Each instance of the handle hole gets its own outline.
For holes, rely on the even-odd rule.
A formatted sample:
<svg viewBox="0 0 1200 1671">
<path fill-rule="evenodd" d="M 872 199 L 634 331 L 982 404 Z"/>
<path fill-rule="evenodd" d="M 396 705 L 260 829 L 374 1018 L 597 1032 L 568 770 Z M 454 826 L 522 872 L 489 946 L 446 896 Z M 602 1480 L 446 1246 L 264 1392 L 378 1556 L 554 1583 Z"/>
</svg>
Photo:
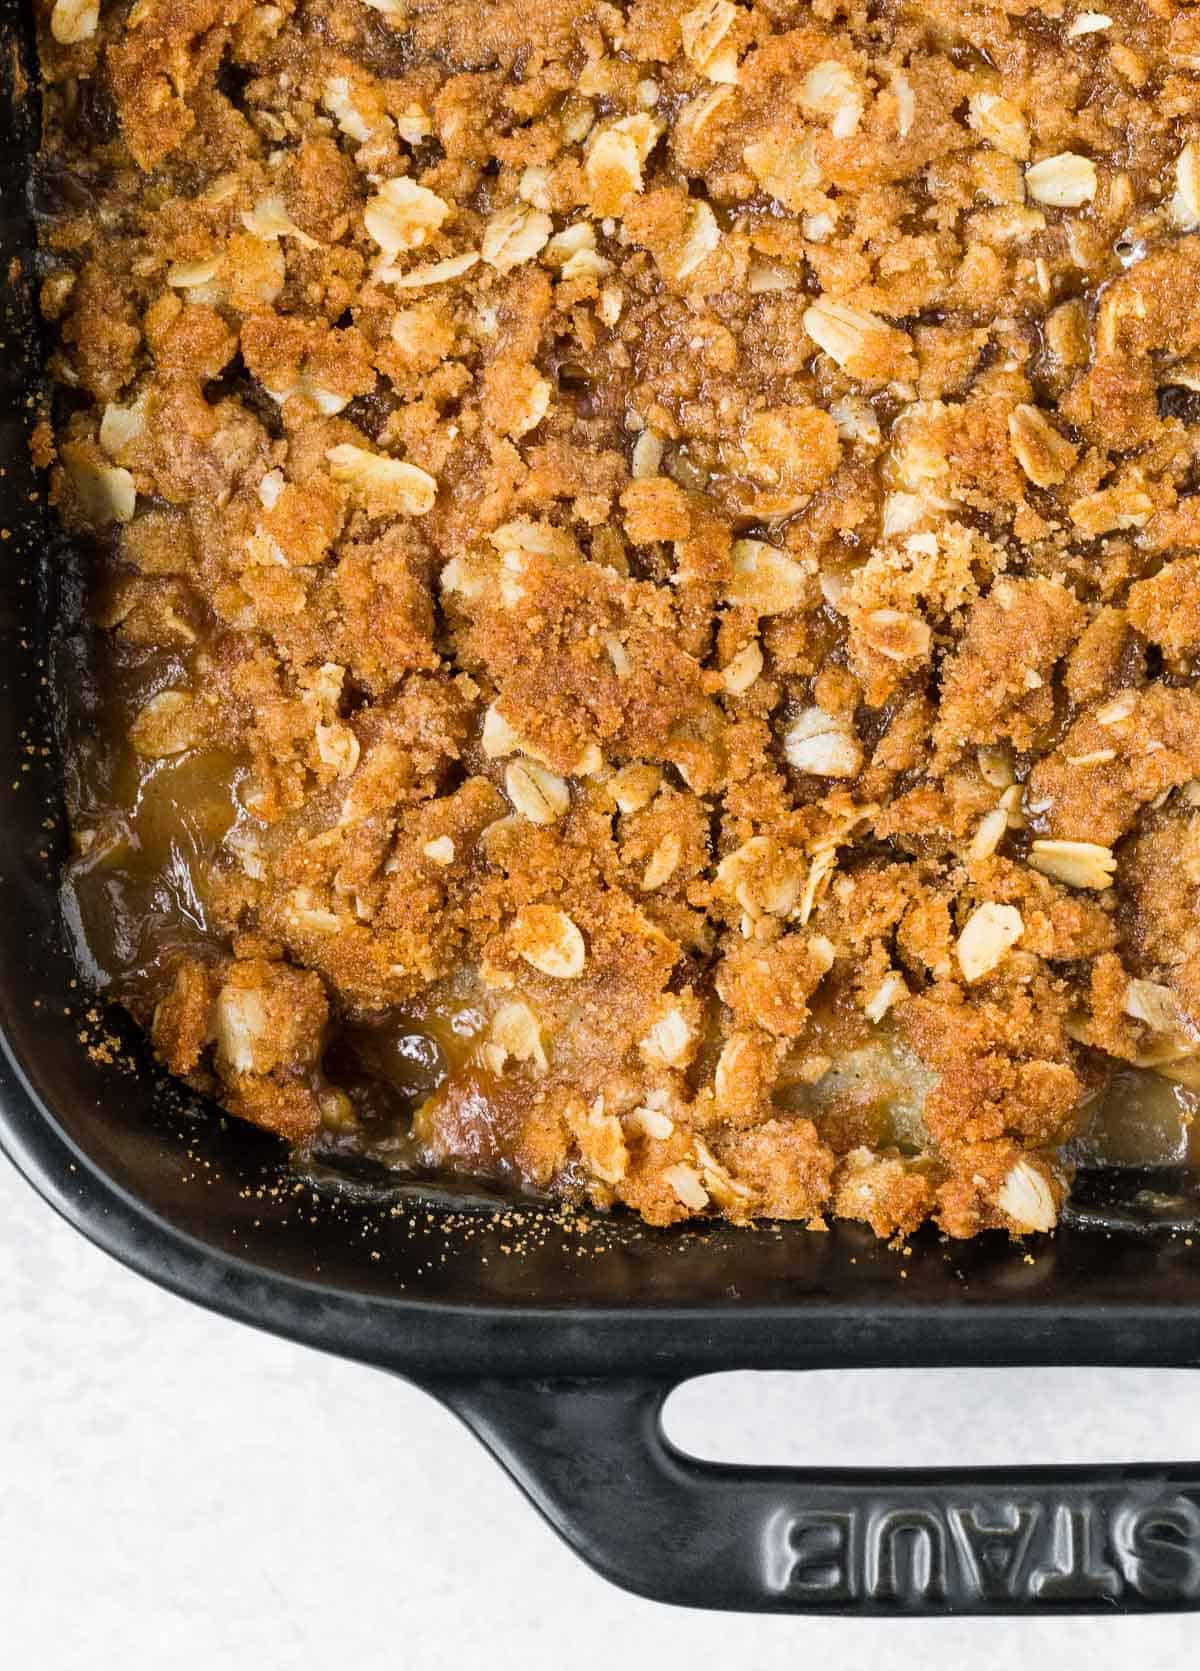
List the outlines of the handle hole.
<svg viewBox="0 0 1200 1671">
<path fill-rule="evenodd" d="M 771 1372 L 742 1371 L 697 1377 L 672 1392 L 664 1409 L 664 1425 L 673 1444 L 690 1455 L 732 1464 L 849 1467 L 975 1467 L 1026 1464 L 1059 1465 L 1190 1459 L 1200 1453 L 1195 1414 L 1200 1378 L 1195 1370 L 1094 1367 L 1034 1368 L 1005 1367 Z"/>
</svg>

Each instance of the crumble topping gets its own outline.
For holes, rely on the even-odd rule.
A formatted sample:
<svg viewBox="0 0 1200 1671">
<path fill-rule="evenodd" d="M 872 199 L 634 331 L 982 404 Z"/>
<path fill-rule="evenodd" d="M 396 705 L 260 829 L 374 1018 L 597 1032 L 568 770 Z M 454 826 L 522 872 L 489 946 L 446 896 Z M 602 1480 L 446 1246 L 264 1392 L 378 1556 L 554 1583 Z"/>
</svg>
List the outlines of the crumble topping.
<svg viewBox="0 0 1200 1671">
<path fill-rule="evenodd" d="M 711 0 L 133 0 L 41 0 L 46 106 L 42 308 L 55 327 L 56 424 L 37 438 L 61 518 L 95 547 L 92 657 L 109 700 L 73 765 L 72 918 L 109 986 L 148 1026 L 162 1060 L 235 1113 L 304 1146 L 509 1179 L 672 1223 L 699 1214 L 863 1219 L 881 1236 L 1052 1229 L 1070 1180 L 1062 1149 L 1127 1065 L 1200 1089 L 1200 555 L 1200 12 L 1175 0 L 1118 0 L 1102 15 L 1056 0 L 975 5 Z"/>
</svg>

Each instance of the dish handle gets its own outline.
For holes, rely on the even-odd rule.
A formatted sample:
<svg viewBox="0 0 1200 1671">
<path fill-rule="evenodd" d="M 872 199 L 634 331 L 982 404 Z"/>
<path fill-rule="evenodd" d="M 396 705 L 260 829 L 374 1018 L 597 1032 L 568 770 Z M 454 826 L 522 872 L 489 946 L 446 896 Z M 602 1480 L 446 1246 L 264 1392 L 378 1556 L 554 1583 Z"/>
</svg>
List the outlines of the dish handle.
<svg viewBox="0 0 1200 1671">
<path fill-rule="evenodd" d="M 703 1461 L 677 1450 L 663 1431 L 662 1405 L 682 1377 L 624 1379 L 423 1381 L 481 1439 L 570 1546 L 606 1578 L 631 1591 L 660 1601 L 715 1609 L 884 1615 L 1021 1613 L 1152 1612 L 1200 1608 L 1200 1464 L 885 1470 L 730 1466 Z"/>
</svg>

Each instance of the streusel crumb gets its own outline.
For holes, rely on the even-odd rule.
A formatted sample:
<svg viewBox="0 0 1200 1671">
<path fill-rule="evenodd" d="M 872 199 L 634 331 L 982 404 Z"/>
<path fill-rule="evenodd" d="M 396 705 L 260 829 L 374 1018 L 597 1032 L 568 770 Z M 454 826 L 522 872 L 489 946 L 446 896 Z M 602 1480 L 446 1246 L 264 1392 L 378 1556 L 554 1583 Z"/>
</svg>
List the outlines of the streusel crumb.
<svg viewBox="0 0 1200 1671">
<path fill-rule="evenodd" d="M 1200 308 L 1200 13 L 1176 0 L 1116 0 L 1102 15 L 1067 4 L 746 0 L 133 0 L 41 0 L 46 103 L 42 306 L 55 331 L 56 423 L 35 436 L 61 518 L 91 549 L 91 627 L 64 659 L 76 842 L 66 895 L 94 977 L 146 1022 L 163 1062 L 235 1113 L 323 1153 L 493 1177 L 672 1222 L 700 1215 L 858 1218 L 887 1238 L 932 1220 L 952 1236 L 1052 1229 L 1070 1182 L 1069 1144 L 1112 1081 L 1136 1068 L 1200 1090 Z"/>
</svg>

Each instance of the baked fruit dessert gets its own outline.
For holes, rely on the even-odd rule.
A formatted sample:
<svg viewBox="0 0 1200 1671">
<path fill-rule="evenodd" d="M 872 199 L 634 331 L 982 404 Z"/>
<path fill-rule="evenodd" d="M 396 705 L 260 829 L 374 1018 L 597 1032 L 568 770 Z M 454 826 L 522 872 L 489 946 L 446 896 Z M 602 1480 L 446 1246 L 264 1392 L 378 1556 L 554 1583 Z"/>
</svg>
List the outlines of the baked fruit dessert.
<svg viewBox="0 0 1200 1671">
<path fill-rule="evenodd" d="M 141 0 L 43 5 L 42 310 L 52 326 L 53 407 L 33 440 L 84 573 L 88 609 L 56 657 L 74 841 L 63 898 L 91 982 L 138 1016 L 175 1075 L 307 1153 L 418 1174 L 458 1172 L 670 1222 L 701 1215 L 865 1220 L 880 1236 L 1053 1228 L 1076 1160 L 1101 1146 L 1181 1160 L 1200 1081 L 1200 307 L 1200 8 L 1162 0 L 1109 6 L 699 0 Z"/>
</svg>

